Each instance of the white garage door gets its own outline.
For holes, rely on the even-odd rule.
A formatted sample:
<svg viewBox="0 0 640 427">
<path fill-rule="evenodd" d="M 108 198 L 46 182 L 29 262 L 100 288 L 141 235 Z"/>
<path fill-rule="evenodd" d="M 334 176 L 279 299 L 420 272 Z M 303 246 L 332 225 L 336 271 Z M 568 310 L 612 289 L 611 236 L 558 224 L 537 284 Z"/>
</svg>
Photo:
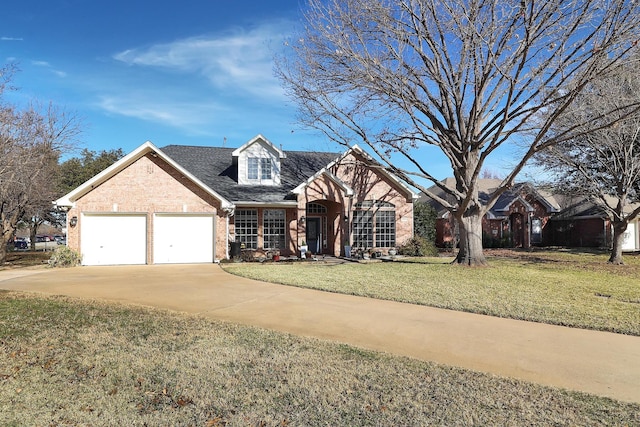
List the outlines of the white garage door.
<svg viewBox="0 0 640 427">
<path fill-rule="evenodd" d="M 628 225 L 626 230 L 624 234 L 624 239 L 622 245 L 622 251 L 635 251 L 638 249 L 636 243 L 636 236 L 637 232 L 636 229 L 637 222 L 630 222 Z"/>
<path fill-rule="evenodd" d="M 169 263 L 210 263 L 214 261 L 214 215 L 158 214 L 154 218 L 154 240 L 153 244 L 154 250 L 154 263 L 158 264 Z"/>
<path fill-rule="evenodd" d="M 133 264 L 146 264 L 146 215 L 135 215 L 115 214 L 111 215 L 99 214 L 84 214 L 81 223 L 81 248 L 83 265 L 110 265 Z"/>
</svg>

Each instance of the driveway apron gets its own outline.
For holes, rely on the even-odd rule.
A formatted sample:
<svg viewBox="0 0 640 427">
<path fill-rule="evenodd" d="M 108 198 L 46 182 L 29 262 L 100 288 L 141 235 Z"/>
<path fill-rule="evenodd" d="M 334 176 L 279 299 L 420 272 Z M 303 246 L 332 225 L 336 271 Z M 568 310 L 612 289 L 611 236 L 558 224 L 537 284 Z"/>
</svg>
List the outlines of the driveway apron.
<svg viewBox="0 0 640 427">
<path fill-rule="evenodd" d="M 17 290 L 138 304 L 203 315 L 210 318 L 255 326 L 354 345 L 360 347 L 534 382 L 634 402 L 640 403 L 640 337 L 570 328 L 473 314 L 278 285 L 236 277 L 225 272 L 217 265 L 204 264 L 200 265 L 178 265 L 87 267 L 49 270 L 24 270 L 21 274 L 0 270 L 0 289 Z"/>
</svg>

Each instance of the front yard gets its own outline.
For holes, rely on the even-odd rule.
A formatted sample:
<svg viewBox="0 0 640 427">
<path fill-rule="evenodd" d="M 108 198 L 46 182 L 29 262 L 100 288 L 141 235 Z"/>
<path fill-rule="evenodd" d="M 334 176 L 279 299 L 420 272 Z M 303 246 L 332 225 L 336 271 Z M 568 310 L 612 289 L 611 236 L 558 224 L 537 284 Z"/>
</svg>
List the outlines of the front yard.
<svg viewBox="0 0 640 427">
<path fill-rule="evenodd" d="M 336 265 L 326 265 L 321 262 L 273 263 L 226 263 L 222 265 L 228 272 L 259 280 L 336 292 L 518 319 L 635 335 L 640 335 L 640 257 L 627 255 L 624 266 L 611 266 L 606 263 L 607 255 L 588 252 L 537 251 L 533 252 L 501 251 L 497 252 L 488 251 L 490 265 L 487 269 L 450 266 L 451 258 L 429 258 L 407 259 L 403 262 L 391 262 L 362 264 L 350 262 Z"/>
<path fill-rule="evenodd" d="M 199 317 L 146 308 L 0 291 L 0 426 L 117 426 L 314 426 L 327 425 L 344 426 L 442 425 L 451 426 L 640 426 L 640 406 L 574 392 L 569 392 L 514 380 L 359 349 L 352 347 L 209 320 Z"/>
</svg>

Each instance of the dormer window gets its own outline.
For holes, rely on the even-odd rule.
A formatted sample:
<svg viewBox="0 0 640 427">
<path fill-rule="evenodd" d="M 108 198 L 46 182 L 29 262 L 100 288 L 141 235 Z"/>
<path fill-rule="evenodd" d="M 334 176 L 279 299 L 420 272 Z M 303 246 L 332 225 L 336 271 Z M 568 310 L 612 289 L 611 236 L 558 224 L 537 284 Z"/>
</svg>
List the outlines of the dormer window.
<svg viewBox="0 0 640 427">
<path fill-rule="evenodd" d="M 261 179 L 266 180 L 271 180 L 272 178 L 272 170 L 271 165 L 272 167 L 271 159 L 267 158 L 262 158 L 261 161 Z"/>
<path fill-rule="evenodd" d="M 248 164 L 247 171 L 247 178 L 250 180 L 272 180 L 272 162 L 270 158 L 247 157 Z"/>
<path fill-rule="evenodd" d="M 285 154 L 282 150 L 277 148 L 263 137 L 259 135 L 233 152 L 234 162 L 238 169 L 238 184 L 243 185 L 257 185 L 276 186 L 280 185 L 281 159 L 286 158 Z"/>
<path fill-rule="evenodd" d="M 260 159 L 256 157 L 249 157 L 248 160 L 248 179 L 251 180 L 257 180 L 259 176 L 259 163 Z"/>
</svg>

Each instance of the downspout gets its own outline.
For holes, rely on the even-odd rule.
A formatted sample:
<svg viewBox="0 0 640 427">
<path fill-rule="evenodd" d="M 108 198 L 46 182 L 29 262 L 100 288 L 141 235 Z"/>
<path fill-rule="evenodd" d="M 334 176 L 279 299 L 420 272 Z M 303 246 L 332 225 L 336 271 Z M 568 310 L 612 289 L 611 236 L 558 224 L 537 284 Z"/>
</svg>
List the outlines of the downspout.
<svg viewBox="0 0 640 427">
<path fill-rule="evenodd" d="M 225 259 L 229 260 L 229 243 L 230 239 L 229 230 L 229 215 L 225 215 L 226 235 L 226 240 L 227 244 L 225 246 Z"/>
<path fill-rule="evenodd" d="M 235 210 L 235 207 L 234 207 L 224 209 L 225 213 L 226 240 L 227 244 L 225 246 L 225 256 L 227 260 L 230 259 L 229 249 L 230 235 L 230 217 L 234 215 Z"/>
<path fill-rule="evenodd" d="M 527 232 L 528 234 L 527 245 L 526 249 L 530 249 L 532 246 L 531 239 L 531 235 L 532 219 L 533 213 L 531 212 L 529 212 L 527 216 Z"/>
<path fill-rule="evenodd" d="M 351 233 L 352 214 L 353 198 L 353 194 L 349 196 L 348 209 L 347 216 L 348 220 L 346 226 L 346 233 L 349 244 L 349 245 L 353 245 Z"/>
</svg>

